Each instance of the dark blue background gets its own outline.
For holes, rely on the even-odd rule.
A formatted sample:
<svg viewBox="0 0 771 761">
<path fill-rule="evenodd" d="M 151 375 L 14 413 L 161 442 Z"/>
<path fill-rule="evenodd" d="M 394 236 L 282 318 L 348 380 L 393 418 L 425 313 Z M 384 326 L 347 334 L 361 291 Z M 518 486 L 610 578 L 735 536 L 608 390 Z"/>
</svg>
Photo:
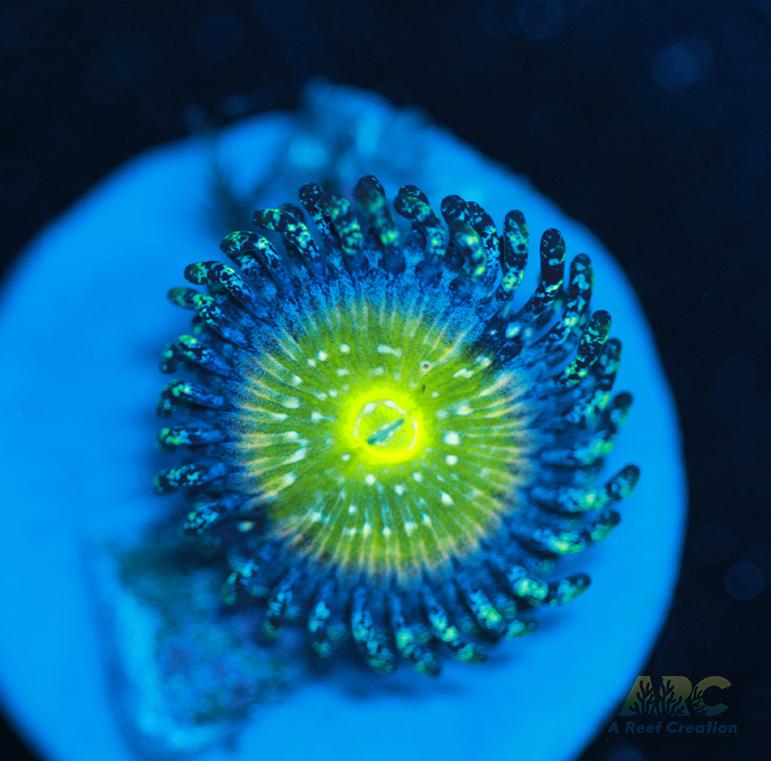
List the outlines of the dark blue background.
<svg viewBox="0 0 771 761">
<path fill-rule="evenodd" d="M 139 150 L 258 110 L 293 107 L 302 83 L 316 75 L 380 91 L 399 104 L 418 104 L 439 122 L 532 181 L 572 216 L 584 221 L 613 251 L 638 291 L 657 338 L 682 417 L 691 494 L 687 544 L 674 609 L 644 672 L 653 674 L 724 675 L 733 683 L 724 720 L 739 723 L 739 735 L 729 738 L 598 738 L 583 757 L 600 761 L 688 758 L 765 759 L 771 706 L 767 619 L 771 554 L 768 534 L 771 403 L 767 357 L 771 348 L 771 246 L 771 0 L 671 0 L 478 0 L 471 2 L 280 0 L 181 2 L 26 0 L 0 5 L 0 130 L 0 201 L 3 211 L 2 267 L 6 267 L 33 233 L 111 169 Z M 5 759 L 30 758 L 8 728 L 2 729 Z"/>
</svg>

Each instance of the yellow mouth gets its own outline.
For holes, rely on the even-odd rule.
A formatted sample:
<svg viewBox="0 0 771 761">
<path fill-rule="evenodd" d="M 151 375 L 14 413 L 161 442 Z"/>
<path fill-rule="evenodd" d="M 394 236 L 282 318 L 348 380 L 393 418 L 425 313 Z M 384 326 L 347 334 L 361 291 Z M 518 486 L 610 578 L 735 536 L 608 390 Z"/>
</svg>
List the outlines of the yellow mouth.
<svg viewBox="0 0 771 761">
<path fill-rule="evenodd" d="M 427 436 L 422 413 L 412 395 L 390 386 L 376 386 L 354 397 L 345 405 L 340 430 L 344 445 L 355 451 L 362 459 L 372 463 L 393 464 L 404 462 L 419 454 L 425 448 Z"/>
</svg>

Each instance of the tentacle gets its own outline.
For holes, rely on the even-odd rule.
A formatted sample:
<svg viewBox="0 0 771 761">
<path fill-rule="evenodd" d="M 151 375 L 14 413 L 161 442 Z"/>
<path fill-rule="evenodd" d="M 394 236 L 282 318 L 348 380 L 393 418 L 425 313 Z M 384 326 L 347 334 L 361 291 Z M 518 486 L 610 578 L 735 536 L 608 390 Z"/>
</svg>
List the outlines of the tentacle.
<svg viewBox="0 0 771 761">
<path fill-rule="evenodd" d="M 615 510 L 605 510 L 599 517 L 588 524 L 586 528 L 576 531 L 563 531 L 546 528 L 535 529 L 531 535 L 524 535 L 520 538 L 525 544 L 530 546 L 535 552 L 555 556 L 573 554 L 584 551 L 593 544 L 605 538 L 618 523 L 621 517 Z"/>
<path fill-rule="evenodd" d="M 301 204 L 313 221 L 314 226 L 325 246 L 325 255 L 336 257 L 336 251 L 333 233 L 328 219 L 325 214 L 322 203 L 325 194 L 323 188 L 315 183 L 310 183 L 301 187 L 298 194 Z"/>
<path fill-rule="evenodd" d="M 211 373 L 227 378 L 231 376 L 232 369 L 226 360 L 217 354 L 198 337 L 187 334 L 179 335 L 177 340 L 164 351 L 161 366 L 162 372 L 173 372 L 179 361 L 183 360 Z"/>
<path fill-rule="evenodd" d="M 403 602 L 398 593 L 391 593 L 390 598 L 390 624 L 398 652 L 403 659 L 412 664 L 417 671 L 425 674 L 434 676 L 438 675 L 441 669 L 439 660 L 431 650 L 423 645 L 429 635 L 416 624 L 408 624 L 403 613 Z"/>
<path fill-rule="evenodd" d="M 278 634 L 285 621 L 290 614 L 295 594 L 295 588 L 301 575 L 299 570 L 293 567 L 281 578 L 271 591 L 266 603 L 265 613 L 262 624 L 262 635 L 268 639 L 274 639 Z"/>
<path fill-rule="evenodd" d="M 369 221 L 372 233 L 372 237 L 377 247 L 382 253 L 381 267 L 388 272 L 396 274 L 403 271 L 406 263 L 404 254 L 400 247 L 399 233 L 392 217 L 390 209 L 386 199 L 385 192 L 377 178 L 370 175 L 360 179 L 354 189 L 354 197 Z"/>
<path fill-rule="evenodd" d="M 156 476 L 154 483 L 156 492 L 160 494 L 168 493 L 181 488 L 190 489 L 201 489 L 227 473 L 227 467 L 222 463 L 189 463 L 165 469 Z"/>
<path fill-rule="evenodd" d="M 588 426 L 596 422 L 598 416 L 607 405 L 611 398 L 610 394 L 615 382 L 620 363 L 621 353 L 621 342 L 617 339 L 611 338 L 606 341 L 596 362 L 591 369 L 585 391 L 567 411 L 565 417 L 572 424 Z"/>
<path fill-rule="evenodd" d="M 536 343 L 543 352 L 552 352 L 568 340 L 581 323 L 590 303 L 592 287 L 592 271 L 590 258 L 584 254 L 579 254 L 571 263 L 567 296 L 563 315 L 553 328 L 542 338 Z"/>
<path fill-rule="evenodd" d="M 499 276 L 501 251 L 496 226 L 491 216 L 477 202 L 469 201 L 467 207 L 469 218 L 469 223 L 478 236 L 485 251 L 484 273 L 480 273 L 485 289 L 489 292 L 494 290 Z"/>
<path fill-rule="evenodd" d="M 396 656 L 387 643 L 387 636 L 382 627 L 376 625 L 370 608 L 367 602 L 367 592 L 365 588 L 359 587 L 354 591 L 351 618 L 351 629 L 354 640 L 369 666 L 375 670 L 384 673 L 389 673 L 396 669 L 397 662 Z"/>
<path fill-rule="evenodd" d="M 478 662 L 486 659 L 486 653 L 482 647 L 466 640 L 462 637 L 457 627 L 451 620 L 447 612 L 429 587 L 426 587 L 423 592 L 425 614 L 435 637 L 445 644 L 453 653 L 458 660 L 469 662 Z"/>
<path fill-rule="evenodd" d="M 583 573 L 575 574 L 559 580 L 548 582 L 532 574 L 523 566 L 515 565 L 507 570 L 507 580 L 512 594 L 532 605 L 561 605 L 572 601 L 578 596 L 587 590 L 590 584 L 590 579 L 588 575 Z"/>
<path fill-rule="evenodd" d="M 400 189 L 396 198 L 394 207 L 398 214 L 411 221 L 414 228 L 423 236 L 427 260 L 435 260 L 444 256 L 447 244 L 447 235 L 439 219 L 432 209 L 425 195 L 415 186 L 407 185 Z"/>
<path fill-rule="evenodd" d="M 507 626 L 503 615 L 496 607 L 488 595 L 477 584 L 460 578 L 457 582 L 461 596 L 478 624 L 484 632 L 496 639 L 502 636 L 506 633 Z"/>
<path fill-rule="evenodd" d="M 441 209 L 450 231 L 450 240 L 447 250 L 447 262 L 452 269 L 465 269 L 469 264 L 471 273 L 474 278 L 480 277 L 485 273 L 487 258 L 481 238 L 471 224 L 472 214 L 467 204 L 460 196 L 452 195 L 443 199 Z"/>
<path fill-rule="evenodd" d="M 292 214 L 283 209 L 271 208 L 256 211 L 253 215 L 253 221 L 256 226 L 270 231 L 279 233 L 288 253 L 300 262 L 315 262 L 319 260 L 320 254 L 307 226 L 303 223 L 298 221 Z"/>
<path fill-rule="evenodd" d="M 345 627 L 336 610 L 336 596 L 334 579 L 327 579 L 321 585 L 318 593 L 311 607 L 307 622 L 307 627 L 310 637 L 311 647 L 317 656 L 328 659 L 344 637 Z"/>
<path fill-rule="evenodd" d="M 343 254 L 343 262 L 348 271 L 356 271 L 367 268 L 369 263 L 364 248 L 364 237 L 361 227 L 350 202 L 344 197 L 333 195 L 325 195 L 321 201 L 326 218 Z"/>
<path fill-rule="evenodd" d="M 571 515 L 602 509 L 629 496 L 633 490 L 639 478 L 640 470 L 636 465 L 627 465 L 618 472 L 600 487 L 585 489 L 569 488 L 551 489 L 540 487 L 536 487 L 530 491 L 530 497 L 546 510 Z"/>
<path fill-rule="evenodd" d="M 205 285 L 215 292 L 223 292 L 250 311 L 254 310 L 257 305 L 258 300 L 255 293 L 236 270 L 225 264 L 215 261 L 205 261 L 189 265 L 185 268 L 184 275 L 187 280 L 196 285 Z"/>
<path fill-rule="evenodd" d="M 523 279 L 528 256 L 529 235 L 526 220 L 521 211 L 509 211 L 504 220 L 504 231 L 501 237 L 501 258 L 502 280 L 496 292 L 497 301 L 506 302 L 510 300 Z"/>
<path fill-rule="evenodd" d="M 220 244 L 220 248 L 239 268 L 244 275 L 259 286 L 267 279 L 281 291 L 285 288 L 284 280 L 286 276 L 285 265 L 280 256 L 270 241 L 263 235 L 251 232 L 237 231 L 225 236 Z"/>
<path fill-rule="evenodd" d="M 594 363 L 598 360 L 604 344 L 608 337 L 611 325 L 611 316 L 606 310 L 598 310 L 592 316 L 581 338 L 574 360 L 555 378 L 559 384 L 569 387 L 577 385 L 587 374 Z"/>
<path fill-rule="evenodd" d="M 194 503 L 193 509 L 186 515 L 183 524 L 183 531 L 189 535 L 201 535 L 211 530 L 227 518 L 241 503 L 241 496 L 231 493 L 219 496 L 215 498 L 205 495 L 199 496 Z"/>
<path fill-rule="evenodd" d="M 213 392 L 205 386 L 182 380 L 175 380 L 166 385 L 160 395 L 157 411 L 159 416 L 168 417 L 181 407 L 197 407 L 223 411 L 228 406 L 224 397 L 220 394 Z"/>
<path fill-rule="evenodd" d="M 158 435 L 158 441 L 164 448 L 171 449 L 181 447 L 190 447 L 203 446 L 224 441 L 226 436 L 223 431 L 216 427 L 200 423 L 196 424 L 188 424 L 162 428 Z"/>
<path fill-rule="evenodd" d="M 540 244 L 540 263 L 541 269 L 539 282 L 534 294 L 514 317 L 506 330 L 506 337 L 510 340 L 520 337 L 525 329 L 533 323 L 553 306 L 557 299 L 562 287 L 564 275 L 564 265 L 566 254 L 566 247 L 565 242 L 560 232 L 554 229 L 548 229 L 543 233 Z"/>
</svg>

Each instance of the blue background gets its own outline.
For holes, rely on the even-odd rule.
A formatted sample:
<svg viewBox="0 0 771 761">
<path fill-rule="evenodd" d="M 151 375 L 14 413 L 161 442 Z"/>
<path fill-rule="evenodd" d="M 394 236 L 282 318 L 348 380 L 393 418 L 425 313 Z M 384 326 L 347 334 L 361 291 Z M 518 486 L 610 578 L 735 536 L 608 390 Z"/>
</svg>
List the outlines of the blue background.
<svg viewBox="0 0 771 761">
<path fill-rule="evenodd" d="M 418 104 L 440 123 L 529 179 L 543 192 L 596 233 L 616 255 L 638 291 L 655 334 L 678 401 L 685 439 L 691 501 L 685 556 L 674 608 L 645 673 L 727 676 L 734 685 L 726 700 L 741 734 L 732 738 L 598 738 L 583 757 L 600 761 L 682 758 L 684 754 L 721 758 L 762 758 L 771 716 L 771 685 L 763 611 L 768 609 L 771 551 L 767 536 L 771 415 L 768 372 L 761 359 L 769 354 L 771 186 L 771 1 L 655 2 L 648 0 L 539 0 L 471 2 L 268 2 L 128 3 L 25 0 L 0 6 L 2 143 L 0 147 L 0 199 L 3 209 L 3 268 L 34 232 L 110 169 L 143 148 L 261 110 L 293 107 L 303 82 L 318 75 L 380 91 L 399 104 Z M 8 728 L 3 728 L 4 758 L 30 758 Z"/>
</svg>

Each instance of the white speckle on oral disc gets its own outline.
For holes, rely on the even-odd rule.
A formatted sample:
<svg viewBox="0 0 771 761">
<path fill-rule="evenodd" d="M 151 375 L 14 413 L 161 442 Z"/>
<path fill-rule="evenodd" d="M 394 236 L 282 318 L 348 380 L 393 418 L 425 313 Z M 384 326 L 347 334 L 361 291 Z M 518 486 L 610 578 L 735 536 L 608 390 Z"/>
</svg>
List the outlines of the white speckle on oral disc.
<svg viewBox="0 0 771 761">
<path fill-rule="evenodd" d="M 276 482 L 276 486 L 275 491 L 279 491 L 284 489 L 290 486 L 295 483 L 296 479 L 296 474 L 293 472 L 289 472 L 282 475 Z"/>
<path fill-rule="evenodd" d="M 339 346 L 339 349 L 341 353 L 346 354 L 350 353 L 351 350 L 349 345 L 345 343 L 341 343 Z"/>
<path fill-rule="evenodd" d="M 284 461 L 284 464 L 292 464 L 304 460 L 307 454 L 307 450 L 303 448 L 299 449 Z"/>
<path fill-rule="evenodd" d="M 381 343 L 376 347 L 376 351 L 380 354 L 386 355 L 392 355 L 396 357 L 401 357 L 402 353 L 401 349 L 392 347 L 386 344 Z"/>
<path fill-rule="evenodd" d="M 348 513 L 352 515 L 356 513 L 358 508 L 355 504 L 350 504 L 348 507 Z"/>
<path fill-rule="evenodd" d="M 448 465 L 456 465 L 458 462 L 458 457 L 455 455 L 451 454 L 446 456 L 445 460 Z"/>
<path fill-rule="evenodd" d="M 453 431 L 449 431 L 444 435 L 443 440 L 446 444 L 454 446 L 460 444 L 460 437 L 458 433 Z"/>
<path fill-rule="evenodd" d="M 442 491 L 441 496 L 441 501 L 443 505 L 449 506 L 453 504 L 454 502 L 453 498 L 447 493 Z"/>
<path fill-rule="evenodd" d="M 375 484 L 376 483 L 376 479 L 374 475 L 372 474 L 367 474 L 365 478 L 365 480 L 366 484 L 371 486 Z"/>
</svg>

